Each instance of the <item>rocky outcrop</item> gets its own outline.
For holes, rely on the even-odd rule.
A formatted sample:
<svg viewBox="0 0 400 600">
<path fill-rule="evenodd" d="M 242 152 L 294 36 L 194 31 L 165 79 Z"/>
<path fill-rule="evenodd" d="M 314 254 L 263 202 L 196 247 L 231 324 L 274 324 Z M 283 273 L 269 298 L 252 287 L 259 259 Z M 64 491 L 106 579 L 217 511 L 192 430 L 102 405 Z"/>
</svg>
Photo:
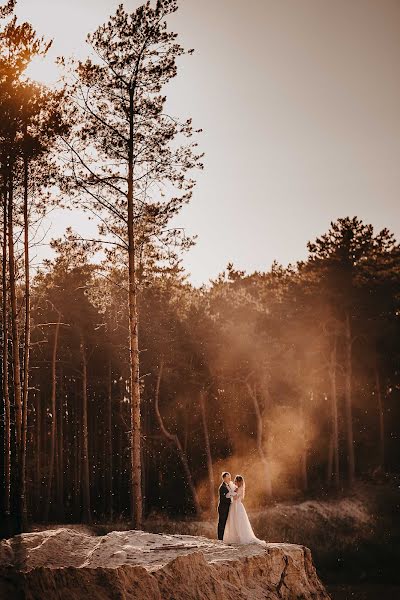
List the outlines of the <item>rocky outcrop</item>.
<svg viewBox="0 0 400 600">
<path fill-rule="evenodd" d="M 105 536 L 95 537 L 73 529 L 62 528 L 54 530 L 22 534 L 0 543 L 0 598 L 10 600 L 18 599 L 35 600 L 255 600 L 330 600 L 328 595 L 317 575 L 309 549 L 301 545 L 281 544 L 231 546 L 201 537 L 181 535 L 160 535 L 136 531 L 112 532 Z"/>
</svg>

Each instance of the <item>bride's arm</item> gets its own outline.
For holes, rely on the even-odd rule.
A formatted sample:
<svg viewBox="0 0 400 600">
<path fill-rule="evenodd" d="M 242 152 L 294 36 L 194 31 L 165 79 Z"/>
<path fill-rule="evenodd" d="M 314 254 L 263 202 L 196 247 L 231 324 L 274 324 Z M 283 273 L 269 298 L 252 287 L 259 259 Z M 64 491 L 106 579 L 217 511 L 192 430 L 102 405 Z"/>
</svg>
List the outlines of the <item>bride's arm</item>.
<svg viewBox="0 0 400 600">
<path fill-rule="evenodd" d="M 234 490 L 233 495 L 234 493 L 233 500 L 237 500 L 239 497 L 240 493 L 239 488 L 235 487 Z"/>
<path fill-rule="evenodd" d="M 234 485 L 230 483 L 228 486 L 230 491 L 227 493 L 227 497 L 235 499 L 235 498 L 237 494 L 237 489 Z"/>
<path fill-rule="evenodd" d="M 236 500 L 240 498 L 243 499 L 244 495 L 243 491 L 243 487 L 239 487 L 241 488 L 236 488 L 236 497 L 233 499 Z"/>
</svg>

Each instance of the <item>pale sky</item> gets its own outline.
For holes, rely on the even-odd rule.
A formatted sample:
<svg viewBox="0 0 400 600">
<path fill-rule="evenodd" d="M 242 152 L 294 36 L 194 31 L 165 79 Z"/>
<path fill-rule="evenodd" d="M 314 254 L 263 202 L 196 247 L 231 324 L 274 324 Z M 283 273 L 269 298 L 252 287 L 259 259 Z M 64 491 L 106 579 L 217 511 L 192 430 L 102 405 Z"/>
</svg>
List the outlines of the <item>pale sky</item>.
<svg viewBox="0 0 400 600">
<path fill-rule="evenodd" d="M 184 208 L 178 221 L 190 234 L 198 234 L 197 244 L 184 258 L 184 264 L 196 286 L 214 277 L 232 261 L 236 267 L 248 271 L 268 269 L 275 258 L 284 265 L 306 257 L 306 242 L 325 232 L 331 220 L 344 216 L 358 216 L 378 229 L 388 226 L 400 239 L 400 0 L 182 0 L 179 13 L 171 19 L 172 28 L 179 33 L 182 44 L 197 51 L 185 60 L 168 93 L 169 111 L 181 117 L 192 116 L 196 126 L 205 130 L 198 141 L 205 154 L 205 171 L 197 175 L 198 183 L 191 204 Z M 54 39 L 52 55 L 85 54 L 84 40 L 87 32 L 92 31 L 114 11 L 119 1 L 103 0 L 18 0 L 17 15 L 30 21 L 38 32 Z M 59 236 L 69 224 L 84 234 L 93 228 L 83 215 L 52 213 L 50 236 Z M 131 0 L 124 3 L 127 9 L 135 9 L 141 2 Z"/>
</svg>

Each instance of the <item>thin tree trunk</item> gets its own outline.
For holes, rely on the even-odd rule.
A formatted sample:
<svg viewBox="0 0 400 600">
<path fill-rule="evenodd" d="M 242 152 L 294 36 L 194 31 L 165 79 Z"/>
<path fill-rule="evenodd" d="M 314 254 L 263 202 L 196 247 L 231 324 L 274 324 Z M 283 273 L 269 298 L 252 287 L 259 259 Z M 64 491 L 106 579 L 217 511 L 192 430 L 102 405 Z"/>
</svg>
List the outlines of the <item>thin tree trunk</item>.
<svg viewBox="0 0 400 600">
<path fill-rule="evenodd" d="M 272 498 L 272 484 L 270 467 L 268 457 L 265 455 L 263 443 L 263 420 L 262 415 L 256 394 L 249 383 L 247 383 L 247 387 L 251 398 L 252 399 L 257 422 L 257 429 L 256 440 L 258 452 L 264 469 L 264 473 L 265 491 L 268 498 Z"/>
<path fill-rule="evenodd" d="M 353 433 L 352 410 L 352 340 L 350 315 L 347 311 L 345 318 L 345 357 L 346 363 L 345 386 L 345 408 L 346 422 L 347 444 L 347 456 L 348 460 L 347 467 L 348 481 L 350 486 L 354 484 L 355 468 L 354 445 Z"/>
<path fill-rule="evenodd" d="M 24 339 L 23 383 L 22 404 L 22 431 L 21 454 L 20 460 L 21 468 L 21 505 L 20 510 L 23 521 L 23 530 L 25 530 L 27 525 L 26 484 L 26 450 L 28 401 L 29 385 L 29 366 L 31 325 L 30 312 L 30 286 L 29 243 L 28 197 L 28 180 L 29 176 L 28 161 L 24 156 L 24 198 L 23 205 L 24 227 L 24 260 L 25 282 L 25 316 Z"/>
<path fill-rule="evenodd" d="M 101 449 L 100 455 L 101 457 L 101 465 L 100 469 L 101 477 L 101 496 L 102 500 L 101 505 L 101 513 L 104 519 L 108 513 L 107 508 L 109 503 L 108 490 L 108 479 L 109 475 L 108 470 L 108 456 L 107 447 L 108 443 L 107 422 L 108 400 L 108 392 L 104 397 L 104 404 L 102 414 L 102 426 Z"/>
<path fill-rule="evenodd" d="M 141 464 L 141 417 L 140 394 L 139 363 L 138 330 L 137 295 L 135 255 L 134 210 L 133 201 L 133 154 L 134 132 L 134 89 L 130 88 L 129 123 L 130 130 L 129 139 L 128 174 L 127 214 L 128 222 L 128 287 L 129 323 L 130 371 L 130 393 L 131 407 L 130 416 L 131 420 L 130 443 L 131 469 L 131 488 L 130 493 L 132 526 L 137 529 L 141 528 L 143 510 L 142 503 Z"/>
<path fill-rule="evenodd" d="M 116 507 L 117 515 L 121 515 L 121 499 L 122 477 L 122 462 L 121 458 L 122 454 L 122 433 L 120 427 L 115 427 L 115 436 L 116 456 L 116 460 L 114 488 L 116 491 Z M 118 418 L 120 417 L 121 409 L 121 401 L 122 400 L 118 399 L 118 405 L 117 409 L 118 413 Z"/>
<path fill-rule="evenodd" d="M 331 401 L 332 440 L 333 458 L 333 477 L 334 487 L 338 490 L 340 483 L 339 447 L 338 415 L 337 394 L 336 372 L 337 364 L 337 335 L 335 334 L 331 353 L 330 366 Z"/>
<path fill-rule="evenodd" d="M 187 483 L 191 492 L 195 509 L 197 516 L 201 516 L 201 507 L 190 469 L 186 453 L 183 448 L 177 435 L 169 432 L 165 426 L 159 408 L 159 394 L 164 362 L 162 358 L 160 365 L 156 384 L 155 397 L 155 412 L 161 431 L 166 439 L 174 444 L 183 467 Z"/>
<path fill-rule="evenodd" d="M 385 435 L 384 414 L 384 410 L 381 389 L 380 376 L 377 361 L 375 361 L 374 372 L 375 370 L 375 380 L 377 399 L 378 408 L 379 430 L 379 465 L 383 470 L 385 467 Z"/>
<path fill-rule="evenodd" d="M 301 479 L 302 489 L 305 493 L 308 489 L 308 481 L 307 458 L 307 450 L 308 452 L 307 443 L 306 425 L 304 399 L 303 395 L 301 395 L 300 402 L 300 407 L 301 429 L 302 442 L 301 461 Z M 312 399 L 312 391 L 310 394 Z"/>
<path fill-rule="evenodd" d="M 82 459 L 83 475 L 82 479 L 83 497 L 83 516 L 87 523 L 91 523 L 90 487 L 89 468 L 89 455 L 88 432 L 88 409 L 87 386 L 87 361 L 85 341 L 82 332 L 80 335 L 80 346 L 82 362 Z"/>
<path fill-rule="evenodd" d="M 334 437 L 333 432 L 331 429 L 329 437 L 328 452 L 327 464 L 326 473 L 326 483 L 328 486 L 331 484 L 333 472 L 333 465 L 334 443 Z"/>
<path fill-rule="evenodd" d="M 74 389 L 74 440 L 73 444 L 74 450 L 74 500 L 73 507 L 75 518 L 78 518 L 78 511 L 80 504 L 81 491 L 80 480 L 80 474 L 79 470 L 81 461 L 80 454 L 80 447 L 79 443 L 80 439 L 80 413 L 78 405 L 78 399 L 76 389 Z"/>
<path fill-rule="evenodd" d="M 3 338 L 2 375 L 2 387 L 4 406 L 4 507 L 5 517 L 8 527 L 11 511 L 11 430 L 10 407 L 9 387 L 8 366 L 8 316 L 7 287 L 7 189 L 5 185 L 3 200 L 3 229 L 2 252 L 2 334 Z"/>
<path fill-rule="evenodd" d="M 183 448 L 186 454 L 188 446 L 189 430 L 189 423 L 187 407 L 185 407 L 184 410 L 184 422 L 183 443 Z"/>
<path fill-rule="evenodd" d="M 47 386 L 46 388 L 46 392 L 41 395 L 41 402 L 42 424 L 41 428 L 42 432 L 41 437 L 42 455 L 44 458 L 43 465 L 47 464 L 47 459 L 50 455 L 50 450 L 49 443 L 51 443 L 51 439 L 49 439 L 48 430 L 48 415 L 49 413 L 47 397 Z M 46 492 L 47 490 L 47 484 L 45 472 L 43 469 L 41 472 L 41 487 L 40 491 L 41 495 L 41 506 L 43 506 L 41 513 L 41 520 L 45 521 L 46 517 L 45 510 L 45 506 L 47 498 Z"/>
<path fill-rule="evenodd" d="M 17 507 L 15 517 L 16 532 L 20 532 L 24 530 L 23 516 L 21 509 L 23 502 L 23 495 L 21 461 L 22 429 L 22 401 L 21 378 L 21 372 L 19 348 L 19 336 L 18 313 L 16 290 L 16 264 L 14 250 L 14 236 L 13 187 L 12 166 L 10 166 L 9 184 L 8 193 L 8 242 L 9 264 L 9 280 L 11 312 L 12 363 L 13 367 L 13 382 L 15 414 L 16 450 L 15 454 L 16 460 L 15 480 L 16 504 Z"/>
<path fill-rule="evenodd" d="M 58 434 L 57 438 L 58 442 L 58 449 L 57 453 L 58 457 L 57 463 L 57 509 L 58 517 L 63 521 L 65 516 L 64 503 L 64 428 L 63 424 L 64 414 L 64 388 L 63 373 L 61 370 L 60 375 L 60 398 L 58 416 Z"/>
<path fill-rule="evenodd" d="M 210 512 L 213 513 L 215 512 L 215 488 L 213 469 L 213 465 L 210 442 L 206 415 L 205 404 L 205 393 L 202 389 L 199 394 L 199 401 L 201 412 L 203 428 L 205 443 L 205 447 L 207 460 L 207 464 L 209 485 L 209 496 Z"/>
<path fill-rule="evenodd" d="M 36 484 L 36 511 L 41 505 L 41 437 L 42 433 L 41 422 L 42 417 L 41 412 L 41 398 L 40 387 L 36 394 L 36 457 L 35 464 L 36 478 L 35 476 Z M 40 515 L 37 511 L 36 519 Z"/>
<path fill-rule="evenodd" d="M 64 494 L 66 490 L 66 501 L 65 505 L 68 516 L 71 516 L 71 500 L 72 496 L 71 492 L 72 488 L 71 467 L 71 463 L 70 459 L 71 455 L 71 439 L 72 429 L 70 393 L 69 382 L 68 378 L 64 379 L 63 395 L 65 395 L 65 406 L 64 429 L 64 456 L 63 461 L 64 467 L 63 480 Z"/>
<path fill-rule="evenodd" d="M 124 457 L 125 433 L 123 410 L 124 401 L 123 400 L 127 391 L 127 387 L 125 378 L 121 376 L 120 385 L 120 397 L 118 403 L 118 408 L 117 415 L 122 427 L 118 426 L 115 428 L 117 441 L 117 456 L 118 458 L 116 466 L 117 476 L 117 483 L 115 487 L 117 491 L 117 505 L 118 515 L 122 515 L 123 511 L 123 504 L 122 500 L 123 496 L 123 489 Z"/>
<path fill-rule="evenodd" d="M 108 391 L 107 400 L 106 423 L 106 462 L 105 466 L 107 475 L 106 483 L 107 513 L 111 521 L 113 517 L 113 459 L 112 436 L 112 373 L 111 358 L 109 362 L 108 379 Z"/>
<path fill-rule="evenodd" d="M 58 341 L 61 319 L 61 314 L 59 314 L 55 329 L 53 345 L 51 372 L 51 425 L 50 448 L 50 460 L 48 486 L 45 513 L 45 521 L 48 521 L 52 496 L 54 473 L 54 469 L 56 445 L 57 423 L 57 416 L 56 414 L 57 410 L 56 403 L 57 381 L 57 375 L 56 371 L 57 361 Z"/>
</svg>

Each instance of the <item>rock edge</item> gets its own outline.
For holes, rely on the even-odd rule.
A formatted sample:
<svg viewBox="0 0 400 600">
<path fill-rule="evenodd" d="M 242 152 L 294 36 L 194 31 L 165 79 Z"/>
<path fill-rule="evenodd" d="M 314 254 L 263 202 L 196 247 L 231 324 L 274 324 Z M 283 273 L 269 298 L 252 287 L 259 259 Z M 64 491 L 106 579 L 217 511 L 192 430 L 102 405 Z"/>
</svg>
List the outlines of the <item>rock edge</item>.
<svg viewBox="0 0 400 600">
<path fill-rule="evenodd" d="M 0 598 L 35 600 L 242 600 L 331 600 L 318 576 L 309 549 L 304 546 L 289 544 L 277 544 L 237 546 L 227 546 L 221 542 L 187 535 L 159 535 L 134 530 L 110 533 L 105 536 L 94 537 L 72 529 L 63 528 L 22 534 L 0 542 Z"/>
</svg>

